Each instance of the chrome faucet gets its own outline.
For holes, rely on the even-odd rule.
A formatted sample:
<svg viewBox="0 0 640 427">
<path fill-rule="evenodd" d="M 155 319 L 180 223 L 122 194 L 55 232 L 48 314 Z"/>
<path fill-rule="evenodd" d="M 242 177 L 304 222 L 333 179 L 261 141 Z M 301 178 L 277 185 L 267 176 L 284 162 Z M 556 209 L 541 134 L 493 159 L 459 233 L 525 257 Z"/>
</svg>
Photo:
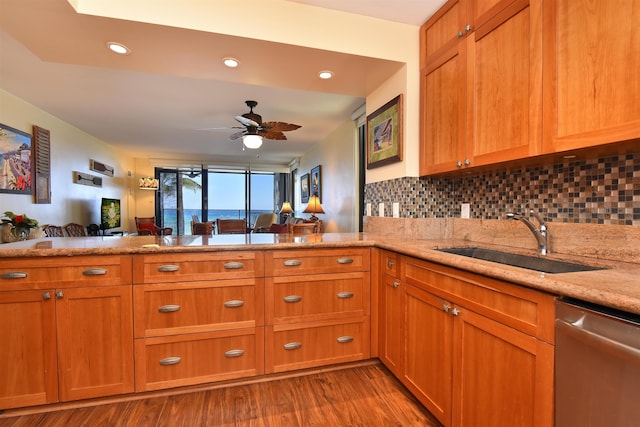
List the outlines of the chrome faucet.
<svg viewBox="0 0 640 427">
<path fill-rule="evenodd" d="M 525 224 L 534 235 L 537 241 L 538 245 L 538 253 L 541 255 L 547 255 L 548 249 L 548 236 L 547 227 L 544 221 L 540 215 L 533 210 L 530 210 L 530 214 L 537 220 L 539 224 L 538 228 L 526 217 L 522 214 L 518 213 L 506 213 L 507 218 L 519 220 Z"/>
</svg>

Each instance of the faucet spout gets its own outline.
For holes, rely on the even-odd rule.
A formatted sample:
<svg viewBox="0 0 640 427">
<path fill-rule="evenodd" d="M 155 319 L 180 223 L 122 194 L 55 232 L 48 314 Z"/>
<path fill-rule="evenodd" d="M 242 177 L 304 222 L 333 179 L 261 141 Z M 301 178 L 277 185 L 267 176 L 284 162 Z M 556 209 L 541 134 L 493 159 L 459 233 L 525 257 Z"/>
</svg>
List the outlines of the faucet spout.
<svg viewBox="0 0 640 427">
<path fill-rule="evenodd" d="M 524 223 L 533 234 L 536 239 L 538 246 L 538 253 L 541 255 L 547 255 L 548 251 L 548 232 L 547 227 L 543 219 L 537 212 L 530 210 L 530 215 L 534 217 L 540 225 L 537 227 L 526 217 L 522 214 L 518 213 L 506 213 L 507 218 L 518 220 Z"/>
</svg>

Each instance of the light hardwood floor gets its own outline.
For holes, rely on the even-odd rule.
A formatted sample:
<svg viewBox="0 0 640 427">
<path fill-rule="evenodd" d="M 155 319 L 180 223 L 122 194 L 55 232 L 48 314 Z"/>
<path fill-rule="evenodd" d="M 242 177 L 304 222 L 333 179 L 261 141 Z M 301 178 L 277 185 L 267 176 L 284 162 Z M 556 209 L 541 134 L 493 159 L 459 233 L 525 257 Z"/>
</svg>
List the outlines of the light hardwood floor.
<svg viewBox="0 0 640 427">
<path fill-rule="evenodd" d="M 74 427 L 78 426 L 97 427 L 133 426 L 140 427 L 244 426 L 297 427 L 319 426 L 326 427 L 359 426 L 367 427 L 406 426 L 437 427 L 438 423 L 380 363 L 370 363 L 361 365 L 298 376 L 173 395 L 166 395 L 72 409 L 65 409 L 28 415 L 11 416 L 11 410 L 0 416 L 0 427 Z"/>
</svg>

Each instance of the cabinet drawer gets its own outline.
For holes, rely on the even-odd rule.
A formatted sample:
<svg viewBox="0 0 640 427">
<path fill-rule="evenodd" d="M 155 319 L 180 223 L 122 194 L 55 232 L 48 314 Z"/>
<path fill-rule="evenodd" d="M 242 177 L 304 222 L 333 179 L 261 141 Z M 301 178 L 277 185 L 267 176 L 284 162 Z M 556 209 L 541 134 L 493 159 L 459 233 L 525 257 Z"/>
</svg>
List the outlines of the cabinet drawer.
<svg viewBox="0 0 640 427">
<path fill-rule="evenodd" d="M 408 283 L 433 293 L 451 301 L 452 303 L 464 306 L 499 322 L 541 339 L 550 343 L 554 342 L 555 297 L 545 293 L 460 270 L 408 257 L 403 257 L 403 278 Z"/>
<path fill-rule="evenodd" d="M 260 375 L 264 373 L 263 357 L 264 345 L 264 330 L 260 328 L 251 328 L 242 330 L 183 335 L 169 337 L 138 339 L 135 344 L 136 391 L 152 390 Z"/>
<path fill-rule="evenodd" d="M 242 278 L 262 277 L 264 268 L 262 252 L 213 252 L 211 253 L 189 253 L 138 255 L 134 256 L 134 283 L 162 283 Z"/>
<path fill-rule="evenodd" d="M 135 334 L 136 338 L 172 335 L 184 333 L 206 332 L 214 330 L 238 329 L 262 326 L 264 305 L 263 278 L 258 279 L 236 279 L 201 282 L 143 285 L 134 286 Z"/>
<path fill-rule="evenodd" d="M 338 324 L 334 322 L 320 322 L 292 325 L 266 326 L 267 343 L 266 356 L 266 369 L 268 373 L 292 370 L 365 359 L 370 358 L 370 338 L 369 317 Z"/>
<path fill-rule="evenodd" d="M 370 273 L 366 272 L 355 272 L 353 273 L 327 274 L 310 276 L 286 276 L 266 279 L 266 296 L 267 306 L 266 310 L 267 324 L 296 323 L 304 321 L 336 319 L 357 316 L 364 316 L 369 314 Z"/>
<path fill-rule="evenodd" d="M 131 284 L 131 277 L 132 265 L 130 256 L 80 256 L 72 257 L 13 258 L 0 260 L 0 290 L 44 289 L 74 287 L 85 287 L 123 285 Z"/>
<path fill-rule="evenodd" d="M 319 250 L 315 249 L 288 251 L 268 251 L 265 255 L 265 274 L 269 277 L 274 276 L 303 275 L 341 272 L 364 271 L 369 271 L 370 267 L 370 248 L 356 249 L 323 249 Z"/>
</svg>

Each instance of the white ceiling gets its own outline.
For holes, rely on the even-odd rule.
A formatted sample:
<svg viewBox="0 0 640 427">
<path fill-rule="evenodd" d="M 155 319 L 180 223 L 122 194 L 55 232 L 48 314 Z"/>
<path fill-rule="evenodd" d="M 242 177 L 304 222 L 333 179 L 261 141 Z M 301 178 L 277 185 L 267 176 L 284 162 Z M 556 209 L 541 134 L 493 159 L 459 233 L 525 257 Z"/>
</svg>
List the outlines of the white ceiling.
<svg viewBox="0 0 640 427">
<path fill-rule="evenodd" d="M 215 163 L 256 163 L 286 165 L 351 117 L 352 113 L 364 103 L 364 97 L 403 65 L 396 62 L 225 35 L 77 14 L 66 0 L 0 0 L 0 87 L 59 118 L 110 144 L 126 148 L 133 156 L 160 159 L 184 159 L 184 164 Z M 287 0 L 294 2 L 418 25 L 436 10 L 442 1 L 393 0 Z M 235 130 L 204 130 L 208 128 L 229 128 L 239 125 L 232 117 L 249 111 L 244 102 L 250 99 L 259 101 L 254 113 L 262 115 L 263 121 L 282 121 L 302 125 L 301 129 L 287 133 L 289 141 L 266 141 L 262 149 L 243 151 L 241 142 L 229 142 L 228 137 Z M 96 47 L 115 32 L 132 47 L 133 54 L 122 58 Z M 247 52 L 238 70 L 225 69 L 218 60 L 230 52 Z M 327 82 L 308 77 L 326 67 L 341 77 Z"/>
</svg>

